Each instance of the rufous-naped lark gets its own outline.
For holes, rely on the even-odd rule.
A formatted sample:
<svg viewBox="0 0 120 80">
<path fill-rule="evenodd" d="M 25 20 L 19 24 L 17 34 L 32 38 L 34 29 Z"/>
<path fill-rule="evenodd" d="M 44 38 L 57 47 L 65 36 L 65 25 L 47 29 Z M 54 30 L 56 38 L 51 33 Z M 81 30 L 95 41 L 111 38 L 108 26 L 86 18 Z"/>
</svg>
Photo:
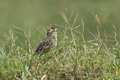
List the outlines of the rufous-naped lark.
<svg viewBox="0 0 120 80">
<path fill-rule="evenodd" d="M 35 54 L 41 54 L 39 55 L 45 54 L 51 50 L 55 47 L 57 46 L 57 32 L 58 28 L 54 28 L 50 26 L 47 28 L 47 37 L 42 40 L 38 46 L 35 51 Z"/>
</svg>

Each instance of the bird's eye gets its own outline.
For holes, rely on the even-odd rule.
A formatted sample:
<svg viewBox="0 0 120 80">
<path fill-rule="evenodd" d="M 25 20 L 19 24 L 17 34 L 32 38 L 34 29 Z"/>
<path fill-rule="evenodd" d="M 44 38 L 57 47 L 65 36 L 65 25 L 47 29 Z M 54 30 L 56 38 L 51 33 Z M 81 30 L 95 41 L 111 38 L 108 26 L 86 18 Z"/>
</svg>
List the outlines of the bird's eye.
<svg viewBox="0 0 120 80">
<path fill-rule="evenodd" d="M 52 29 L 56 29 L 54 28 L 52 27 Z"/>
</svg>

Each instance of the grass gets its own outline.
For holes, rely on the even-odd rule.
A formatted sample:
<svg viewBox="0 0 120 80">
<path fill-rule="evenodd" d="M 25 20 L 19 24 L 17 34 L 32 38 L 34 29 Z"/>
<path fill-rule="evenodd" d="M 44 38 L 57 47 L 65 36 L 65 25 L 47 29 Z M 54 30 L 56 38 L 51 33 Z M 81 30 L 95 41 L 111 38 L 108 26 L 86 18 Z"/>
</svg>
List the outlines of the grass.
<svg viewBox="0 0 120 80">
<path fill-rule="evenodd" d="M 17 39 L 19 38 L 14 36 L 14 32 L 11 28 L 9 31 L 9 34 L 3 34 L 4 38 L 5 36 L 5 41 L 3 42 L 3 46 L 1 46 L 0 51 L 0 80 L 51 80 L 87 80 L 95 79 L 98 80 L 106 79 L 104 80 L 111 79 L 117 79 L 115 80 L 120 79 L 120 47 L 119 42 L 116 37 L 117 37 L 116 30 L 115 26 L 113 25 L 114 30 L 113 31 L 113 35 L 111 35 L 105 32 L 104 34 L 105 38 L 103 40 L 101 37 L 101 22 L 98 17 L 97 15 L 93 14 L 93 15 L 95 19 L 98 23 L 97 28 L 97 32 L 99 33 L 93 34 L 93 33 L 89 31 L 90 34 L 94 37 L 93 40 L 86 41 L 84 37 L 85 30 L 84 29 L 84 22 L 81 18 L 81 25 L 79 25 L 75 26 L 75 23 L 78 17 L 78 13 L 75 17 L 75 18 L 72 23 L 70 23 L 73 12 L 69 17 L 67 17 L 66 12 L 60 12 L 60 13 L 63 18 L 65 22 L 65 25 L 60 25 L 56 24 L 54 25 L 62 29 L 62 31 L 59 31 L 58 38 L 58 46 L 49 53 L 40 57 L 41 56 L 33 56 L 33 52 L 34 50 L 33 45 L 32 47 L 34 40 L 33 42 L 30 35 L 35 33 L 36 32 L 31 33 L 29 30 L 28 32 L 23 28 L 19 28 L 14 26 L 14 28 L 19 30 L 22 32 L 18 34 L 20 34 L 24 36 L 25 37 L 24 41 L 25 43 L 23 47 L 17 46 L 16 43 L 19 39 Z M 114 41 L 115 45 L 110 46 L 109 48 L 107 45 L 110 41 Z M 43 30 L 39 30 L 39 28 L 37 28 L 36 30 L 40 31 L 40 34 L 44 34 Z M 81 31 L 77 28 L 79 27 L 83 28 L 81 30 Z"/>
</svg>

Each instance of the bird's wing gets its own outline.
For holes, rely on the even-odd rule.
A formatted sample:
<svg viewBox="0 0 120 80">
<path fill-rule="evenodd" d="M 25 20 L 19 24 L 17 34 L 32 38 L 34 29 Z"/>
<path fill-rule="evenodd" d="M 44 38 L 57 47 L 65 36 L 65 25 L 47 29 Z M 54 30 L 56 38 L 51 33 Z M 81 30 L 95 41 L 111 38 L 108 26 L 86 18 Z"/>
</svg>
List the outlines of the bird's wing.
<svg viewBox="0 0 120 80">
<path fill-rule="evenodd" d="M 40 43 L 37 48 L 36 47 L 35 53 L 39 54 L 44 52 L 48 52 L 50 49 L 50 45 L 52 44 L 50 39 L 46 38 L 41 42 Z"/>
</svg>

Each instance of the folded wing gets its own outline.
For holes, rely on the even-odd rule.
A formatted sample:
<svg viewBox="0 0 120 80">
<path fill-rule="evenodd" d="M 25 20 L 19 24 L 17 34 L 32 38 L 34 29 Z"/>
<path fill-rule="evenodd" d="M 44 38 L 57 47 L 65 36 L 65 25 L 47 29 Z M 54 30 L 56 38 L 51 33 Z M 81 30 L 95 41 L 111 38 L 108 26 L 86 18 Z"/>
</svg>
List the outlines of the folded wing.
<svg viewBox="0 0 120 80">
<path fill-rule="evenodd" d="M 52 43 L 53 44 L 51 40 L 52 39 L 46 38 L 41 42 L 40 43 L 36 49 L 35 52 L 35 54 L 40 54 L 41 55 L 48 52 L 49 51 L 50 51 Z"/>
</svg>

